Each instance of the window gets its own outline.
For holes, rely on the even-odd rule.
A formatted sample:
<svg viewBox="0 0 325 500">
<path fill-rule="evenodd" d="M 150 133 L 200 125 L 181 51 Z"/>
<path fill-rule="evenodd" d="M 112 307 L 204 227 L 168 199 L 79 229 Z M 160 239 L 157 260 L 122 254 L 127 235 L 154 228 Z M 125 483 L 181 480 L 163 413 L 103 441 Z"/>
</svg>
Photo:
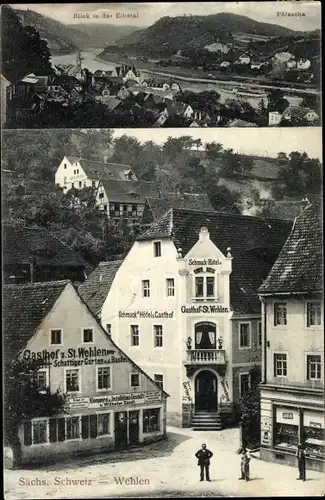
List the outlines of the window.
<svg viewBox="0 0 325 500">
<path fill-rule="evenodd" d="M 60 329 L 53 329 L 55 330 L 51 330 L 51 345 L 61 345 L 62 343 L 62 330 Z"/>
<path fill-rule="evenodd" d="M 47 371 L 45 370 L 40 370 L 35 374 L 34 381 L 34 382 L 37 388 L 37 390 L 41 391 L 45 391 L 47 387 Z"/>
<path fill-rule="evenodd" d="M 127 205 L 123 205 L 123 212 L 127 212 Z"/>
<path fill-rule="evenodd" d="M 131 387 L 140 387 L 140 375 L 137 373 L 132 373 L 131 376 Z"/>
<path fill-rule="evenodd" d="M 111 324 L 106 324 L 106 331 L 110 336 L 111 334 Z"/>
<path fill-rule="evenodd" d="M 64 177 L 64 184 L 68 183 L 67 182 L 67 177 Z"/>
<path fill-rule="evenodd" d="M 32 442 L 33 444 L 37 444 L 46 443 L 48 440 L 48 429 L 47 420 L 37 420 L 32 422 Z"/>
<path fill-rule="evenodd" d="M 77 369 L 73 369 L 71 370 L 67 370 L 66 373 L 66 392 L 78 392 L 79 390 L 79 370 Z"/>
<path fill-rule="evenodd" d="M 160 408 L 156 408 L 156 409 L 143 410 L 143 433 L 147 433 L 156 432 L 160 430 Z"/>
<path fill-rule="evenodd" d="M 111 389 L 111 368 L 109 367 L 98 367 L 97 370 L 97 390 L 104 390 Z"/>
<path fill-rule="evenodd" d="M 274 306 L 274 326 L 286 326 L 287 324 L 287 304 L 285 303 L 275 303 Z"/>
<path fill-rule="evenodd" d="M 138 325 L 132 325 L 130 326 L 131 332 L 131 346 L 139 346 L 139 329 Z"/>
<path fill-rule="evenodd" d="M 109 413 L 106 413 L 102 414 L 98 414 L 97 417 L 97 435 L 100 436 L 110 434 L 110 415 Z"/>
<path fill-rule="evenodd" d="M 321 378 L 321 356 L 319 355 L 307 355 L 307 379 L 310 380 L 320 380 Z"/>
<path fill-rule="evenodd" d="M 160 257 L 161 255 L 161 242 L 155 242 L 153 243 L 154 247 L 154 256 L 156 257 Z"/>
<path fill-rule="evenodd" d="M 195 296 L 198 297 L 203 297 L 204 293 L 204 278 L 202 277 L 196 277 L 195 280 Z"/>
<path fill-rule="evenodd" d="M 104 198 L 104 194 L 102 191 L 101 194 L 100 192 L 98 196 L 99 198 L 100 199 Z"/>
<path fill-rule="evenodd" d="M 163 329 L 162 325 L 154 325 L 154 346 L 157 347 L 162 347 L 163 345 Z"/>
<path fill-rule="evenodd" d="M 240 388 L 239 386 L 240 392 L 240 396 L 242 397 L 246 394 L 249 389 L 250 385 L 250 378 L 249 373 L 241 373 L 240 376 Z"/>
<path fill-rule="evenodd" d="M 94 181 L 92 181 L 92 186 L 93 188 L 96 187 L 96 182 Z"/>
<path fill-rule="evenodd" d="M 158 386 L 159 388 L 163 390 L 163 375 L 161 374 L 154 374 L 154 380 Z"/>
<path fill-rule="evenodd" d="M 71 182 L 71 188 L 74 188 L 74 182 Z"/>
<path fill-rule="evenodd" d="M 307 327 L 317 326 L 321 326 L 321 306 L 320 302 L 310 302 L 308 303 L 307 304 Z"/>
<path fill-rule="evenodd" d="M 103 207 L 104 211 L 107 211 L 107 205 L 104 205 Z"/>
<path fill-rule="evenodd" d="M 76 173 L 79 174 L 79 169 L 78 170 L 77 168 Z"/>
<path fill-rule="evenodd" d="M 65 162 L 64 164 L 64 169 L 68 168 L 67 167 L 67 165 Z M 54 87 L 54 90 L 56 90 L 56 87 Z"/>
<path fill-rule="evenodd" d="M 78 416 L 76 417 L 68 417 L 66 420 L 66 439 L 68 440 L 75 439 L 79 439 L 80 437 L 80 417 Z"/>
<path fill-rule="evenodd" d="M 79 182 L 79 186 L 81 189 L 82 185 L 82 182 L 80 180 Z"/>
<path fill-rule="evenodd" d="M 142 292 L 143 297 L 150 297 L 150 281 L 148 280 L 142 280 Z"/>
<path fill-rule="evenodd" d="M 239 326 L 239 347 L 242 348 L 249 348 L 250 346 L 250 323 L 240 323 Z"/>
<path fill-rule="evenodd" d="M 285 354 L 274 354 L 274 376 L 277 377 L 286 377 L 287 375 L 287 355 Z"/>
<path fill-rule="evenodd" d="M 206 280 L 206 293 L 207 297 L 213 297 L 214 295 L 214 277 L 207 277 Z"/>
<path fill-rule="evenodd" d="M 258 346 L 261 347 L 262 345 L 262 322 L 258 322 Z"/>
<path fill-rule="evenodd" d="M 86 343 L 92 343 L 93 341 L 93 329 L 83 329 L 83 342 Z"/>
<path fill-rule="evenodd" d="M 167 295 L 168 297 L 176 295 L 175 294 L 175 287 L 174 278 L 168 278 L 167 280 L 166 278 L 167 291 Z"/>
</svg>

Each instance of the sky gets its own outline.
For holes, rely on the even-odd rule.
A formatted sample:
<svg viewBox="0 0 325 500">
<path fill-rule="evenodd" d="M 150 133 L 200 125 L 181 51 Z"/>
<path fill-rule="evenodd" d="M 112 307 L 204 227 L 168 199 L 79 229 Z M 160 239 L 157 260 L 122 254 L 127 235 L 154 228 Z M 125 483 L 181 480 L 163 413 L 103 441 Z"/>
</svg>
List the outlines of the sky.
<svg viewBox="0 0 325 500">
<path fill-rule="evenodd" d="M 227 12 L 247 16 L 257 21 L 280 25 L 298 31 L 309 31 L 321 28 L 321 2 L 317 1 L 303 2 L 299 1 L 263 2 L 236 2 L 232 0 L 228 2 L 186 2 L 110 3 L 96 3 L 28 4 L 12 4 L 12 8 L 23 9 L 30 9 L 64 23 L 69 24 L 74 24 L 82 22 L 103 24 L 110 23 L 141 27 L 151 25 L 163 16 L 202 15 L 206 15 Z M 132 19 L 116 18 L 116 13 L 135 14 L 139 16 Z M 90 19 L 82 19 L 74 18 L 74 14 L 86 14 L 90 14 Z M 113 14 L 112 18 L 106 19 L 102 17 L 102 13 Z M 100 18 L 92 17 L 95 12 Z M 288 15 L 295 12 L 296 16 Z"/>
<path fill-rule="evenodd" d="M 203 143 L 215 141 L 222 144 L 225 149 L 232 148 L 235 152 L 239 152 L 243 154 L 255 154 L 261 156 L 265 156 L 276 157 L 279 152 L 289 153 L 293 151 L 306 152 L 309 157 L 322 159 L 322 131 L 320 127 L 298 128 L 273 128 L 269 128 L 226 128 L 214 129 L 210 128 L 200 129 L 163 129 L 115 129 L 113 137 L 116 138 L 125 134 L 136 138 L 141 142 L 147 141 L 151 140 L 159 144 L 164 143 L 169 136 L 178 137 L 185 135 L 190 135 L 195 139 L 200 138 Z"/>
</svg>

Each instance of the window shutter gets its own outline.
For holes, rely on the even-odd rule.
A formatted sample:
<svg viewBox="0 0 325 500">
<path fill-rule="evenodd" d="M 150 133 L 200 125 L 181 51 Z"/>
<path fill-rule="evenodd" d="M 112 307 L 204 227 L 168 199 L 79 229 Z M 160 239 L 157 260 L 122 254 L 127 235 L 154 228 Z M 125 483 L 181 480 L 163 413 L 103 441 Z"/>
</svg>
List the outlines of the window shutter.
<svg viewBox="0 0 325 500">
<path fill-rule="evenodd" d="M 65 441 L 65 418 L 59 418 L 57 422 L 58 428 L 58 441 Z"/>
<path fill-rule="evenodd" d="M 49 420 L 49 441 L 52 442 L 56 442 L 57 440 L 57 427 L 58 427 L 56 418 L 52 418 L 50 419 Z"/>
<path fill-rule="evenodd" d="M 307 380 L 311 379 L 310 378 L 310 356 L 307 355 Z"/>
<path fill-rule="evenodd" d="M 275 353 L 273 357 L 274 372 L 274 376 L 275 378 L 277 374 L 276 371 L 276 355 Z"/>
<path fill-rule="evenodd" d="M 29 421 L 24 423 L 24 445 L 26 446 L 30 446 L 32 443 L 32 425 L 31 421 Z"/>
<path fill-rule="evenodd" d="M 89 432 L 90 428 L 89 423 L 89 415 L 85 415 L 83 416 L 81 421 L 82 425 L 82 439 L 88 439 L 89 437 Z"/>
<path fill-rule="evenodd" d="M 97 416 L 95 413 L 94 415 L 90 415 L 90 437 L 92 438 L 96 438 L 97 436 Z"/>
</svg>

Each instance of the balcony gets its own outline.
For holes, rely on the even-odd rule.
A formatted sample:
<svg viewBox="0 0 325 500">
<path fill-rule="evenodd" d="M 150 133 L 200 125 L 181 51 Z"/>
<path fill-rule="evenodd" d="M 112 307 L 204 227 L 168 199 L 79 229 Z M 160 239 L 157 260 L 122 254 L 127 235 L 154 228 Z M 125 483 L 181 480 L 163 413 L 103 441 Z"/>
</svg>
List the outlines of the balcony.
<svg viewBox="0 0 325 500">
<path fill-rule="evenodd" d="M 214 368 L 222 375 L 224 375 L 227 363 L 226 358 L 225 350 L 221 349 L 209 349 L 205 350 L 199 349 L 192 349 L 187 351 L 187 358 L 184 364 L 186 368 L 188 376 L 192 375 L 197 368 L 202 367 L 210 367 Z"/>
</svg>

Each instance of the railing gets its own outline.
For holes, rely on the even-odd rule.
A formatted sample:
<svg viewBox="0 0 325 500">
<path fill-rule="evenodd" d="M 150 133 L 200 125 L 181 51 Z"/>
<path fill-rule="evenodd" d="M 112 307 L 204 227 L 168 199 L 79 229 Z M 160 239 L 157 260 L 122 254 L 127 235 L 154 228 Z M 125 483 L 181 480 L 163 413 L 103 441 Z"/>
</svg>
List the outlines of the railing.
<svg viewBox="0 0 325 500">
<path fill-rule="evenodd" d="M 225 350 L 206 350 L 196 349 L 194 350 L 187 350 L 187 362 L 191 364 L 201 364 L 212 363 L 216 364 L 225 365 L 226 363 Z"/>
<path fill-rule="evenodd" d="M 287 387 L 299 388 L 322 389 L 324 388 L 324 382 L 321 378 L 321 380 L 311 380 L 299 381 L 285 377 L 268 377 L 267 380 L 266 384 L 268 384 Z"/>
</svg>

